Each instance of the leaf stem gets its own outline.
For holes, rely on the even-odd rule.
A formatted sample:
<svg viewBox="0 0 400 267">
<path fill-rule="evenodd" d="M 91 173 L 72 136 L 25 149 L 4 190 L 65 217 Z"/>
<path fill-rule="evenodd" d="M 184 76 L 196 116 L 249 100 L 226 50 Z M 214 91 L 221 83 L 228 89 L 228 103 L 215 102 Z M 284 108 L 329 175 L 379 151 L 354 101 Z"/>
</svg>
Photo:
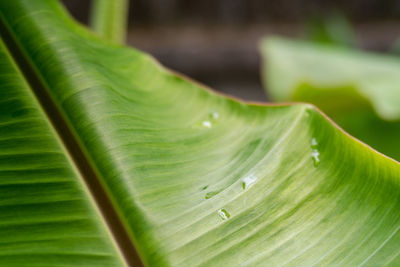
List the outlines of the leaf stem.
<svg viewBox="0 0 400 267">
<path fill-rule="evenodd" d="M 125 43 L 127 28 L 128 8 L 129 4 L 129 0 L 93 0 L 92 4 L 90 20 L 90 24 L 93 30 L 100 35 L 106 39 L 115 43 L 121 44 Z"/>
</svg>

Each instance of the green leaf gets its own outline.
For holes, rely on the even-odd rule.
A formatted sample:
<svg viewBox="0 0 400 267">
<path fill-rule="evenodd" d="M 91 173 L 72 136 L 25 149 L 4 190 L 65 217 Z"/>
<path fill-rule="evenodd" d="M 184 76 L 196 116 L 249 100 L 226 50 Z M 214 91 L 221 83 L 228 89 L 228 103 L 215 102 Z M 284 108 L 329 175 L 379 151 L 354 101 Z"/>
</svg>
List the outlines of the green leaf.
<svg viewBox="0 0 400 267">
<path fill-rule="evenodd" d="M 268 92 L 275 101 L 301 101 L 310 102 L 318 106 L 347 131 L 381 152 L 400 161 L 400 106 L 400 60 L 394 57 L 369 53 L 353 50 L 314 44 L 280 38 L 269 38 L 264 41 L 261 48 L 264 58 L 263 78 Z"/>
<path fill-rule="evenodd" d="M 331 14 L 327 16 L 326 15 L 318 16 L 313 17 L 308 23 L 307 28 L 307 39 L 313 42 L 327 45 L 349 47 L 356 47 L 356 40 L 354 32 L 352 28 L 351 24 L 343 13 L 339 11 L 336 11 Z"/>
<path fill-rule="evenodd" d="M 147 55 L 134 49 L 113 45 L 97 38 L 75 23 L 55 1 L 16 0 L 0 2 L 1 21 L 12 38 L 5 38 L 17 62 L 28 61 L 30 65 L 20 66 L 37 97 L 48 97 L 48 101 L 40 101 L 51 118 L 51 111 L 59 112 L 62 123 L 52 119 L 54 127 L 64 123 L 73 134 L 70 138 L 76 139 L 76 149 L 80 149 L 106 193 L 145 264 L 151 266 L 218 266 L 241 265 L 256 266 L 291 265 L 398 265 L 400 260 L 400 201 L 400 165 L 374 151 L 345 134 L 310 105 L 267 106 L 256 104 L 248 104 L 216 94 L 164 68 Z M 68 258 L 60 258 L 60 264 L 69 265 Z M 64 141 L 73 153 L 69 143 L 61 132 Z M 104 203 L 96 198 L 98 206 Z M 25 254 L 19 258 L 30 259 Z M 46 107 L 49 101 L 53 107 Z"/>
<path fill-rule="evenodd" d="M 69 157 L 34 97 L 29 87 L 0 40 L 0 191 L 0 266 L 64 266 L 68 265 L 101 266 L 123 266 L 122 261 L 112 239 L 87 190 L 81 177 L 75 169 Z"/>
</svg>

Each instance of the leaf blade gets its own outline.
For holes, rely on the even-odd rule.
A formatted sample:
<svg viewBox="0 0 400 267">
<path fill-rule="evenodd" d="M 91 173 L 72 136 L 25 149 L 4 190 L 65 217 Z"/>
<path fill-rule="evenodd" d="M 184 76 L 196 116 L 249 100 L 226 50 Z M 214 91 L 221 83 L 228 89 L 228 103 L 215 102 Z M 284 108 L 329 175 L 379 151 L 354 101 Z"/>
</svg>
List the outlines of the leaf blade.
<svg viewBox="0 0 400 267">
<path fill-rule="evenodd" d="M 114 243 L 81 179 L 69 160 L 68 156 L 39 106 L 5 48 L 3 43 L 0 39 L 0 79 L 1 87 L 0 144 L 1 150 L 0 159 L 0 237 L 0 264 L 4 266 L 40 266 L 47 265 L 72 266 L 74 262 L 91 266 L 124 266 L 123 262 Z"/>
<path fill-rule="evenodd" d="M 91 36 L 53 8 L 50 1 L 18 1 L 21 5 L 47 12 L 47 17 L 31 14 L 27 17 L 22 8 L 11 8 L 7 17 L 18 41 L 43 78 L 54 101 L 63 112 L 67 121 L 74 130 L 117 208 L 120 215 L 146 264 L 157 266 L 205 265 L 218 266 L 232 264 L 264 265 L 271 264 L 360 264 L 365 262 L 383 265 L 398 260 L 398 233 L 399 165 L 346 135 L 308 105 L 272 106 L 251 105 L 217 95 L 164 69 L 147 56 L 137 51 L 107 44 Z M 315 167 L 312 156 L 318 149 L 320 164 Z M 208 192 L 219 192 L 207 199 Z M 30 41 L 42 46 L 29 46 Z"/>
</svg>

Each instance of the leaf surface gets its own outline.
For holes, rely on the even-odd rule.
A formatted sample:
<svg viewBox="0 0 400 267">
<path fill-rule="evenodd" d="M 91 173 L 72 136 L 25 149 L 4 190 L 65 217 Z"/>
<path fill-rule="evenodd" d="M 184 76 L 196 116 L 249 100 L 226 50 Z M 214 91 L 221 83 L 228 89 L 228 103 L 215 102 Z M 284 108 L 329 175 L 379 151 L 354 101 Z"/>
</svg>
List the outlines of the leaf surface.
<svg viewBox="0 0 400 267">
<path fill-rule="evenodd" d="M 15 65 L 4 45 L 0 39 L 0 187 L 0 266 L 65 266 L 78 264 L 84 266 L 124 266 L 123 262 L 109 232 L 96 208 L 82 179 L 73 166 L 66 152 L 21 74 Z"/>
<path fill-rule="evenodd" d="M 397 57 L 374 54 L 348 49 L 279 38 L 269 38 L 264 41 L 261 48 L 264 58 L 263 74 L 265 87 L 268 92 L 275 101 L 303 101 L 312 103 L 318 106 L 347 131 L 381 152 L 398 160 L 400 159 L 400 109 L 400 61 Z"/>
<path fill-rule="evenodd" d="M 245 266 L 304 265 L 354 265 L 361 264 L 396 265 L 400 262 L 399 164 L 379 154 L 345 134 L 309 105 L 267 106 L 248 104 L 218 95 L 165 69 L 147 55 L 136 50 L 101 41 L 71 20 L 55 1 L 0 1 L 0 11 L 4 22 L 48 94 L 75 136 L 111 200 L 145 264 L 151 266 L 218 266 L 241 265 Z"/>
</svg>

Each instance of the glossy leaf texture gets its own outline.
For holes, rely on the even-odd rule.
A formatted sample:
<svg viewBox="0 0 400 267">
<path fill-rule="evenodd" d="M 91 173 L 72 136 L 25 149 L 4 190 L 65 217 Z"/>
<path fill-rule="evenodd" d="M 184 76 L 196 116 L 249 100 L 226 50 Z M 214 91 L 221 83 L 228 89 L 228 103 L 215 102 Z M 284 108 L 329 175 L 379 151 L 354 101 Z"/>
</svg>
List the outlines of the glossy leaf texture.
<svg viewBox="0 0 400 267">
<path fill-rule="evenodd" d="M 73 166 L 66 152 L 21 74 L 0 39 L 0 266 L 124 266 L 123 262 L 109 232 L 106 227 L 81 178 Z"/>
<path fill-rule="evenodd" d="M 34 70 L 74 134 L 110 198 L 145 264 L 149 266 L 263 266 L 286 265 L 290 266 L 333 265 L 398 265 L 400 261 L 400 189 L 400 167 L 398 163 L 381 155 L 342 132 L 310 105 L 267 106 L 245 103 L 215 94 L 199 85 L 165 69 L 147 55 L 134 49 L 114 45 L 98 39 L 73 21 L 55 1 L 0 1 L 0 10 L 3 21 Z"/>
<path fill-rule="evenodd" d="M 313 103 L 319 107 L 348 132 L 383 153 L 400 161 L 400 105 L 400 60 L 394 56 L 374 54 L 356 50 L 273 37 L 264 40 L 262 44 L 261 49 L 264 58 L 263 77 L 266 90 L 274 101 L 301 101 Z"/>
</svg>

